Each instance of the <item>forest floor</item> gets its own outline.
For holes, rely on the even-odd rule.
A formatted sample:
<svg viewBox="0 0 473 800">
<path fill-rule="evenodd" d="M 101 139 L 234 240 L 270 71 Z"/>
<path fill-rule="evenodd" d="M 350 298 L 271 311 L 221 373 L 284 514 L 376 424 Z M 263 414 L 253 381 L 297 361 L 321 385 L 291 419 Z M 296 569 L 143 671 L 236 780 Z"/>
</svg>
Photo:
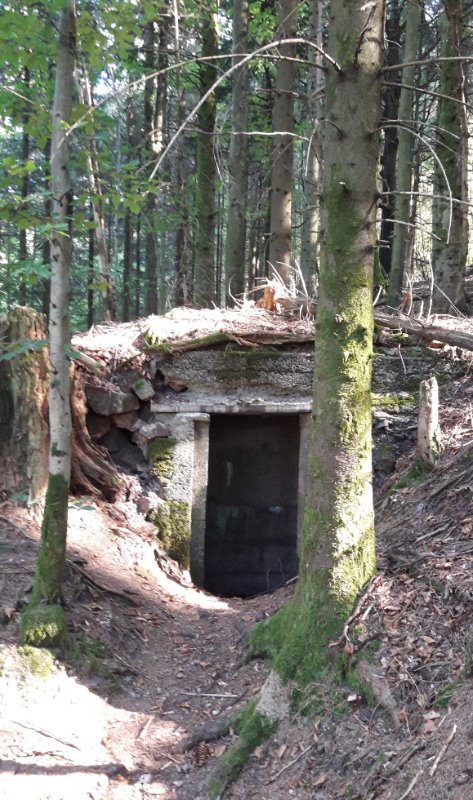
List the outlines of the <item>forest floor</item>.
<svg viewBox="0 0 473 800">
<path fill-rule="evenodd" d="M 220 599 L 201 591 L 158 549 L 152 527 L 127 504 L 101 505 L 71 499 L 65 599 L 70 638 L 67 654 L 56 657 L 18 646 L 18 617 L 30 590 L 40 532 L 33 513 L 4 502 L 0 507 L 0 799 L 5 800 L 136 800 L 140 799 L 195 800 L 206 797 L 205 786 L 215 762 L 233 740 L 232 720 L 239 709 L 259 692 L 270 667 L 264 660 L 247 660 L 246 633 L 255 622 L 269 616 L 289 599 L 291 586 L 251 599 Z M 256 749 L 226 797 L 235 800 L 336 800 L 407 800 L 473 799 L 473 504 L 473 386 L 467 364 L 463 376 L 441 387 L 441 412 L 444 452 L 433 474 L 408 474 L 416 456 L 410 443 L 406 453 L 406 431 L 415 428 L 415 408 L 411 422 L 391 409 L 375 421 L 375 430 L 401 427 L 402 452 L 391 476 L 377 482 L 378 572 L 361 598 L 340 645 L 353 661 L 370 652 L 367 694 L 352 678 L 350 686 L 325 686 L 323 706 L 312 720 L 300 714 L 282 725 L 270 741 Z"/>
</svg>

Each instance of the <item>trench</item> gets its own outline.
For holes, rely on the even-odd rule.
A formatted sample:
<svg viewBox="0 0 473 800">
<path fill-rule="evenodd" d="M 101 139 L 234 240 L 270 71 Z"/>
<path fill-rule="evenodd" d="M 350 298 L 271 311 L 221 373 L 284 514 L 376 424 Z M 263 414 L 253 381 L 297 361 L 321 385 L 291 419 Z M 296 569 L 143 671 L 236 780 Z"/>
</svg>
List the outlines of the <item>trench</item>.
<svg viewBox="0 0 473 800">
<path fill-rule="evenodd" d="M 265 415 L 211 415 L 209 437 L 209 449 L 204 562 L 204 589 L 216 595 L 246 597 L 273 590 L 297 574 L 297 541 L 300 423 L 298 414 L 269 414 Z"/>
</svg>

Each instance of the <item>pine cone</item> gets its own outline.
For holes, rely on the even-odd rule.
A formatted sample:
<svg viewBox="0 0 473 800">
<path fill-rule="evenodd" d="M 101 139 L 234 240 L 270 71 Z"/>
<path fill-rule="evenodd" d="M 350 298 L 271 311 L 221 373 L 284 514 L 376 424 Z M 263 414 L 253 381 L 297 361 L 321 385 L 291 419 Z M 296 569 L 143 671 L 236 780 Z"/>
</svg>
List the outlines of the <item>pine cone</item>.
<svg viewBox="0 0 473 800">
<path fill-rule="evenodd" d="M 206 742 L 202 741 L 197 744 L 194 749 L 195 762 L 198 767 L 202 767 L 207 762 L 211 755 L 211 750 L 209 746 Z"/>
</svg>

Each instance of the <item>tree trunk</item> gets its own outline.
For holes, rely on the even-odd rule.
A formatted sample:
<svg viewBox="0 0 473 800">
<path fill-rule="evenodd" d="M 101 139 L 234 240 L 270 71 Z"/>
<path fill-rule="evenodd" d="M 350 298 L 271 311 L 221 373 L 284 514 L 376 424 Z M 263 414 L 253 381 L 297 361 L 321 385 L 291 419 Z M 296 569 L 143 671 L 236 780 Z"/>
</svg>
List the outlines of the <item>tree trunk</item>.
<svg viewBox="0 0 473 800">
<path fill-rule="evenodd" d="M 388 302 L 390 306 L 395 307 L 399 305 L 402 299 L 403 279 L 406 267 L 407 247 L 410 218 L 410 208 L 413 168 L 413 158 L 415 150 L 411 131 L 414 96 L 412 89 L 406 88 L 415 84 L 415 66 L 406 66 L 403 71 L 403 75 L 399 106 L 399 116 L 401 125 L 398 129 L 398 140 L 395 207 L 390 276 Z M 418 56 L 418 36 L 421 19 L 421 6 L 415 1 L 407 3 L 405 38 L 403 52 L 403 62 L 414 62 Z"/>
<path fill-rule="evenodd" d="M 436 166 L 436 184 L 435 191 L 442 199 L 435 201 L 434 208 L 433 232 L 440 240 L 434 241 L 432 257 L 436 290 L 434 294 L 434 309 L 440 313 L 451 312 L 454 307 L 463 311 L 467 310 L 465 295 L 464 280 L 468 243 L 468 223 L 466 203 L 468 199 L 468 167 L 467 156 L 468 134 L 465 103 L 465 79 L 462 62 L 446 61 L 439 63 L 440 80 L 439 87 L 440 93 L 436 152 L 444 170 Z M 443 13 L 439 22 L 442 40 L 442 56 L 448 58 L 461 56 L 460 40 L 461 42 L 462 16 L 466 10 L 464 0 L 445 0 Z M 448 182 L 454 202 L 451 207 L 449 193 L 445 178 Z"/>
<path fill-rule="evenodd" d="M 185 136 L 180 136 L 176 145 L 177 150 L 176 157 L 176 193 L 175 197 L 176 213 L 178 220 L 175 245 L 175 302 L 178 307 L 189 302 L 191 286 L 190 228 L 187 196 L 188 186 L 185 165 Z M 184 87 L 180 68 L 176 68 L 175 73 L 177 104 L 177 117 L 176 126 L 178 130 L 183 123 L 186 115 Z M 173 0 L 174 42 L 176 62 L 180 62 L 179 12 L 177 0 Z"/>
<path fill-rule="evenodd" d="M 245 134 L 248 126 L 248 106 L 249 74 L 247 65 L 234 72 L 232 91 L 232 131 L 228 169 L 229 175 L 228 210 L 225 256 L 225 280 L 228 306 L 234 305 L 234 298 L 243 295 L 245 286 L 247 198 L 248 186 L 248 163 L 249 141 Z M 248 0 L 235 0 L 233 8 L 233 54 L 243 54 L 247 52 L 248 44 L 248 25 L 249 19 Z M 233 58 L 234 63 L 241 59 Z"/>
<path fill-rule="evenodd" d="M 90 228 L 88 232 L 88 264 L 87 287 L 87 327 L 90 328 L 94 323 L 94 288 L 93 288 L 95 280 L 95 244 L 94 236 L 95 236 L 93 228 Z M 92 203 L 90 203 L 89 212 L 89 222 L 94 223 L 94 213 Z"/>
<path fill-rule="evenodd" d="M 268 260 L 285 284 L 289 285 L 291 274 L 292 193 L 293 173 L 293 134 L 294 130 L 293 100 L 295 73 L 294 61 L 282 58 L 277 60 L 273 111 L 272 130 L 275 134 L 272 160 L 271 179 L 271 211 L 270 238 Z M 297 30 L 297 0 L 280 0 L 278 37 L 283 38 L 294 38 Z M 294 57 L 294 48 L 291 44 L 280 47 L 280 55 L 290 59 Z"/>
<path fill-rule="evenodd" d="M 197 125 L 196 184 L 195 211 L 196 216 L 195 263 L 193 302 L 195 306 L 209 306 L 216 301 L 214 239 L 216 207 L 215 192 L 216 168 L 214 157 L 214 141 L 216 110 L 216 100 L 213 93 L 203 104 L 198 112 Z M 217 53 L 216 13 L 214 8 L 202 9 L 201 38 L 201 56 L 207 58 Z M 199 64 L 199 80 L 201 97 L 207 92 L 215 81 L 216 71 L 211 62 L 206 61 Z"/>
<path fill-rule="evenodd" d="M 145 315 L 156 314 L 158 309 L 157 294 L 157 265 L 156 236 L 157 198 L 155 188 L 151 185 L 146 195 L 145 230 L 145 290 L 144 294 L 145 306 Z M 144 162 L 154 162 L 155 155 L 153 147 L 154 131 L 155 79 L 146 80 L 144 92 L 144 133 L 145 137 L 144 150 Z M 145 24 L 143 32 L 143 43 L 146 73 L 151 74 L 155 69 L 156 62 L 155 55 L 155 21 L 150 21 Z"/>
<path fill-rule="evenodd" d="M 46 352 L 35 348 L 33 357 L 31 353 L 19 355 L 10 360 L 0 360 L 0 470 L 2 477 L 2 500 L 14 499 L 24 504 L 36 501 L 44 492 L 47 480 L 48 431 L 45 416 L 47 401 L 48 362 Z M 19 347 L 30 341 L 34 347 L 36 342 L 46 339 L 45 318 L 24 307 L 17 307 L 0 320 L 0 336 L 8 353 L 9 346 Z"/>
<path fill-rule="evenodd" d="M 307 166 L 304 176 L 304 198 L 305 204 L 301 246 L 301 260 L 300 264 L 303 277 L 308 288 L 315 283 L 315 279 L 318 272 L 317 261 L 317 244 L 319 213 L 319 199 L 321 186 L 322 166 L 322 133 L 321 129 L 322 99 L 319 95 L 322 85 L 322 57 L 320 53 L 310 47 L 308 57 L 309 63 L 313 65 L 308 74 L 307 91 L 307 109 L 310 126 L 308 133 L 310 138 L 307 155 Z M 323 9 L 322 0 L 312 0 L 309 9 L 309 37 L 317 43 L 318 47 L 323 48 Z"/>
<path fill-rule="evenodd" d="M 25 168 L 23 176 L 21 180 L 21 195 L 22 201 L 20 209 L 21 214 L 26 216 L 28 213 L 28 200 L 30 179 L 29 175 L 29 171 L 26 166 L 30 156 L 30 138 L 27 129 L 29 118 L 30 103 L 26 102 L 22 118 L 23 128 L 21 150 L 21 159 Z M 26 306 L 27 298 L 27 286 L 26 263 L 28 259 L 27 230 L 23 225 L 19 231 L 19 242 L 18 261 L 24 265 L 20 280 L 19 291 L 19 303 Z M 25 94 L 29 92 L 30 84 L 30 74 L 29 70 L 26 66 L 23 74 L 25 90 Z"/>
<path fill-rule="evenodd" d="M 75 34 L 75 0 L 68 0 L 60 13 L 52 123 L 51 170 L 53 197 L 53 219 L 58 227 L 51 235 L 51 257 L 52 263 L 50 321 L 49 325 L 50 355 L 49 419 L 50 439 L 48 484 L 41 533 L 41 540 L 31 600 L 23 615 L 21 623 L 21 637 L 24 642 L 47 646 L 59 642 L 65 635 L 65 620 L 61 605 L 66 546 L 68 500 L 71 466 L 70 363 L 70 339 L 68 309 L 70 290 L 70 272 L 72 256 L 72 190 L 69 171 L 69 151 L 66 131 L 71 115 L 76 41 Z"/>
<path fill-rule="evenodd" d="M 103 191 L 99 168 L 97 147 L 94 134 L 88 134 L 85 139 L 85 149 L 88 181 L 92 200 L 93 213 L 97 243 L 97 250 L 102 299 L 105 319 L 115 319 L 115 305 L 114 294 L 110 271 L 109 249 L 107 245 L 105 229 Z M 77 77 L 78 96 L 81 103 L 88 109 L 93 109 L 93 101 L 90 83 L 85 64 L 82 64 L 81 75 Z"/>
<path fill-rule="evenodd" d="M 45 220 L 50 221 L 52 210 L 52 200 L 50 194 L 50 178 L 48 173 L 49 169 L 50 154 L 51 148 L 51 142 L 49 138 L 44 149 L 44 158 L 47 165 L 46 172 L 44 179 L 44 190 L 45 192 L 43 204 Z M 50 294 L 50 276 L 43 278 L 42 285 L 42 312 L 47 317 L 49 316 Z M 43 240 L 42 253 L 42 261 L 44 266 L 50 270 L 51 264 L 51 249 L 49 236 Z"/>
<path fill-rule="evenodd" d="M 274 665 L 284 681 L 294 677 L 304 686 L 320 677 L 330 662 L 327 644 L 339 633 L 352 608 L 355 598 L 374 570 L 374 528 L 371 483 L 371 402 L 370 397 L 373 319 L 372 298 L 374 256 L 377 242 L 376 219 L 377 180 L 379 156 L 380 76 L 383 35 L 383 2 L 361 7 L 355 0 L 330 0 L 329 53 L 341 67 L 326 64 L 326 131 L 322 201 L 321 263 L 315 356 L 313 417 L 304 516 L 301 539 L 299 579 L 293 600 L 272 620 L 255 631 L 255 643 L 277 653 Z"/>
<path fill-rule="evenodd" d="M 383 197 L 379 257 L 384 276 L 388 276 L 391 270 L 394 209 L 396 181 L 396 166 L 398 142 L 397 129 L 394 125 L 385 129 L 383 151 L 381 161 L 381 179 L 383 192 L 387 193 Z M 392 0 L 386 19 L 386 41 L 385 64 L 390 65 L 399 64 L 401 34 L 400 21 L 400 8 L 398 0 Z M 391 85 L 385 88 L 383 95 L 384 106 L 383 117 L 389 120 L 398 120 L 399 110 L 400 86 Z M 395 84 L 400 80 L 400 73 L 389 73 L 389 81 Z"/>
</svg>

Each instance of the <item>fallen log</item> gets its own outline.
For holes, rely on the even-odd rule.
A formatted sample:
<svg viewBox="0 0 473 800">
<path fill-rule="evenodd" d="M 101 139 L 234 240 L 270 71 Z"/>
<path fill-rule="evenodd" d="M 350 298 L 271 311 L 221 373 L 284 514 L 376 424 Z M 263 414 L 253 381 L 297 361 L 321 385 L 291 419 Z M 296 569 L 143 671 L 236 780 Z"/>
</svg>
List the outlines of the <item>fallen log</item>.
<svg viewBox="0 0 473 800">
<path fill-rule="evenodd" d="M 448 345 L 457 347 L 468 350 L 473 351 L 473 334 L 465 330 L 461 330 L 459 326 L 454 328 L 450 328 L 437 324 L 428 322 L 421 319 L 420 320 L 401 314 L 391 314 L 375 309 L 374 314 L 375 324 L 381 327 L 386 328 L 399 330 L 417 337 L 424 342 L 433 341 L 438 341 Z"/>
</svg>

